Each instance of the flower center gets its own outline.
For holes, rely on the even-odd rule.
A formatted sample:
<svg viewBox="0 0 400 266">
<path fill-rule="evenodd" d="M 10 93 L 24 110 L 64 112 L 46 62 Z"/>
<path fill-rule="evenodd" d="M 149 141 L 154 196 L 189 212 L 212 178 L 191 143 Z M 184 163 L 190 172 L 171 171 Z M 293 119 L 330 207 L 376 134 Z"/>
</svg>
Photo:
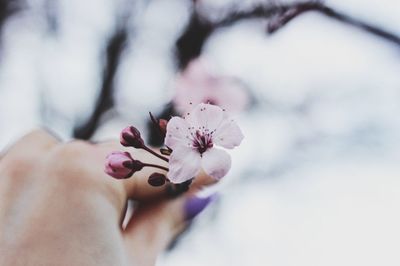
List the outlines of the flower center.
<svg viewBox="0 0 400 266">
<path fill-rule="evenodd" d="M 193 148 L 197 149 L 200 154 L 202 154 L 208 149 L 213 147 L 212 136 L 212 134 L 210 133 L 202 132 L 198 130 L 193 135 L 193 142 L 192 144 Z"/>
<path fill-rule="evenodd" d="M 218 105 L 217 101 L 215 100 L 217 99 L 208 98 L 206 98 L 201 102 L 206 103 L 212 105 Z"/>
</svg>

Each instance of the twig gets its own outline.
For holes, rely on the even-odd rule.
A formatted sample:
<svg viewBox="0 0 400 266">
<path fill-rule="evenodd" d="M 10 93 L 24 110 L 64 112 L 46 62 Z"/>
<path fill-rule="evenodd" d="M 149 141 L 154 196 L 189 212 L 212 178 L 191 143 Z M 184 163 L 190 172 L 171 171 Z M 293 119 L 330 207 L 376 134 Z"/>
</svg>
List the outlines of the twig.
<svg viewBox="0 0 400 266">
<path fill-rule="evenodd" d="M 20 1 L 16 0 L 0 0 L 0 33 L 7 19 L 19 11 L 23 8 L 23 5 Z"/>
<path fill-rule="evenodd" d="M 195 9 L 187 26 L 180 38 L 176 41 L 178 65 L 179 69 L 184 69 L 189 62 L 200 55 L 204 44 L 214 31 L 220 28 L 230 26 L 242 20 L 262 18 L 265 19 L 271 19 L 268 29 L 269 33 L 275 32 L 281 28 L 296 17 L 309 11 L 313 11 L 318 12 L 328 17 L 360 29 L 375 36 L 400 46 L 400 37 L 395 34 L 380 28 L 367 22 L 362 21 L 328 7 L 319 1 L 311 1 L 307 2 L 301 2 L 287 5 L 265 4 L 257 6 L 251 10 L 243 11 L 232 11 L 222 19 L 216 22 L 210 22 L 203 18 Z"/>
<path fill-rule="evenodd" d="M 79 139 L 83 139 L 87 140 L 91 138 L 98 126 L 101 116 L 107 111 L 112 108 L 114 104 L 113 95 L 114 86 L 113 82 L 119 63 L 121 53 L 125 45 L 125 42 L 127 38 L 127 33 L 125 29 L 120 30 L 116 31 L 109 41 L 106 53 L 106 60 L 101 90 L 94 109 L 90 117 L 83 125 L 79 126 L 74 129 L 74 137 Z"/>
<path fill-rule="evenodd" d="M 326 16 L 341 22 L 355 27 L 365 31 L 378 37 L 386 40 L 400 46 L 400 37 L 394 34 L 382 29 L 378 27 L 354 18 L 350 17 L 350 16 L 335 10 L 332 8 L 326 6 L 319 2 L 310 2 L 308 3 L 301 3 L 290 6 L 283 7 L 277 24 L 269 26 L 269 31 L 270 33 L 274 32 L 278 30 L 289 22 L 293 19 L 302 14 L 306 13 L 310 11 L 315 11 L 320 13 Z"/>
</svg>

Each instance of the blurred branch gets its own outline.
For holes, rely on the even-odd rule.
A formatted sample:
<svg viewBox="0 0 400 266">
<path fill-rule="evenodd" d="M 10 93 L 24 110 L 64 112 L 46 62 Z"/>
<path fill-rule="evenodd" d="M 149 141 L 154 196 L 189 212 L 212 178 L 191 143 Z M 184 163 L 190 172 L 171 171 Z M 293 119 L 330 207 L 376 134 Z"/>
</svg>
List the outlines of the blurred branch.
<svg viewBox="0 0 400 266">
<path fill-rule="evenodd" d="M 4 21 L 10 16 L 14 14 L 16 12 L 21 8 L 21 4 L 20 1 L 16 0 L 0 0 L 0 25 L 3 25 Z"/>
<path fill-rule="evenodd" d="M 189 62 L 200 55 L 203 46 L 205 42 L 208 38 L 213 32 L 215 30 L 216 26 L 201 19 L 197 12 L 194 12 L 191 17 L 189 23 L 186 28 L 184 32 L 176 42 L 178 66 L 180 69 L 184 69 Z"/>
<path fill-rule="evenodd" d="M 328 17 L 349 25 L 353 26 L 385 40 L 393 43 L 400 46 L 400 37 L 396 35 L 378 27 L 362 21 L 337 11 L 332 8 L 328 7 L 323 4 L 319 2 L 310 2 L 308 3 L 296 4 L 292 6 L 283 7 L 280 13 L 277 17 L 276 23 L 270 23 L 268 29 L 269 33 L 272 33 L 278 30 L 295 18 L 310 11 L 318 12 Z"/>
<path fill-rule="evenodd" d="M 109 41 L 107 46 L 106 53 L 106 61 L 103 76 L 102 86 L 94 110 L 89 118 L 83 125 L 79 126 L 74 129 L 74 137 L 80 139 L 90 139 L 99 125 L 99 121 L 102 115 L 107 111 L 113 107 L 114 103 L 113 97 L 114 85 L 114 78 L 119 64 L 120 56 L 122 52 L 126 42 L 127 38 L 127 33 L 125 27 L 116 31 Z"/>
<path fill-rule="evenodd" d="M 135 0 L 125 0 L 121 6 L 116 17 L 117 19 L 117 28 L 108 41 L 105 53 L 105 63 L 102 77 L 103 77 L 99 95 L 92 113 L 88 120 L 81 125 L 75 127 L 73 137 L 86 140 L 90 139 L 96 131 L 100 124 L 100 120 L 103 114 L 114 107 L 114 81 L 120 62 L 122 53 L 126 45 L 131 29 L 129 28 L 131 16 L 134 9 Z"/>
<path fill-rule="evenodd" d="M 13 15 L 22 8 L 22 3 L 19 2 L 21 1 L 15 0 L 0 0 L 0 33 L 6 21 L 9 17 Z"/>
<path fill-rule="evenodd" d="M 230 26 L 242 20 L 262 18 L 269 19 L 268 30 L 270 34 L 276 32 L 295 18 L 310 11 L 318 12 L 328 17 L 349 25 L 353 26 L 373 35 L 400 46 L 400 37 L 381 28 L 339 12 L 325 5 L 319 1 L 310 1 L 285 5 L 279 5 L 270 3 L 257 6 L 251 10 L 241 11 L 232 10 L 222 19 L 216 22 L 207 21 L 194 9 L 190 20 L 186 28 L 183 33 L 176 42 L 178 65 L 179 69 L 184 69 L 189 62 L 200 55 L 205 42 L 217 29 Z M 74 137 L 82 139 L 89 139 L 94 133 L 98 126 L 101 116 L 114 105 L 113 96 L 113 81 L 118 68 L 119 60 L 127 39 L 127 31 L 126 27 L 120 27 L 109 40 L 106 53 L 106 61 L 101 90 L 94 110 L 90 118 L 82 125 L 75 128 L 74 133 Z M 168 117 L 172 111 L 167 108 L 161 117 Z M 0 5 L 4 2 L 10 1 L 0 0 Z"/>
<path fill-rule="evenodd" d="M 256 18 L 270 19 L 268 26 L 268 32 L 273 33 L 280 29 L 295 18 L 310 11 L 318 12 L 326 16 L 351 26 L 353 26 L 373 35 L 400 46 L 400 37 L 379 27 L 357 19 L 326 6 L 320 1 L 310 1 L 284 5 L 279 5 L 270 3 L 257 6 L 251 10 L 241 11 L 231 11 L 222 19 L 216 22 L 210 22 L 205 19 L 194 9 L 190 20 L 185 30 L 176 43 L 177 51 L 178 67 L 183 70 L 189 62 L 200 55 L 204 44 L 214 31 L 220 28 L 230 26 L 242 20 L 249 19 L 258 19 Z"/>
</svg>

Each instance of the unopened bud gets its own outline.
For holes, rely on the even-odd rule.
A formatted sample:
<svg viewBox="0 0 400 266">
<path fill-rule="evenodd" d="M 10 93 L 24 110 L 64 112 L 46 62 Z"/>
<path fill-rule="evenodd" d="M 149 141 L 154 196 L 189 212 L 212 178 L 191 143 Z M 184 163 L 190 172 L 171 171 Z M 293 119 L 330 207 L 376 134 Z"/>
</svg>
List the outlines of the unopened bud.
<svg viewBox="0 0 400 266">
<path fill-rule="evenodd" d="M 169 156 L 171 155 L 172 151 L 171 149 L 167 147 L 168 148 L 160 148 L 160 150 L 161 154 Z"/>
<path fill-rule="evenodd" d="M 139 131 L 139 130 L 132 126 L 129 126 L 122 130 L 120 137 L 120 143 L 124 146 L 138 148 L 143 148 L 144 146 L 144 142 Z"/>
<path fill-rule="evenodd" d="M 159 121 L 158 122 L 160 131 L 163 135 L 164 136 L 165 136 L 167 131 L 167 127 L 168 121 L 164 119 L 159 119 Z"/>
<path fill-rule="evenodd" d="M 134 160 L 128 152 L 121 152 L 113 152 L 106 157 L 105 170 L 106 173 L 111 176 L 118 179 L 123 179 L 131 177 L 136 171 L 140 171 L 143 167 L 143 165 L 140 161 Z"/>
<path fill-rule="evenodd" d="M 166 176 L 160 173 L 155 173 L 151 174 L 148 180 L 148 182 L 151 186 L 158 187 L 164 185 L 166 181 Z"/>
</svg>

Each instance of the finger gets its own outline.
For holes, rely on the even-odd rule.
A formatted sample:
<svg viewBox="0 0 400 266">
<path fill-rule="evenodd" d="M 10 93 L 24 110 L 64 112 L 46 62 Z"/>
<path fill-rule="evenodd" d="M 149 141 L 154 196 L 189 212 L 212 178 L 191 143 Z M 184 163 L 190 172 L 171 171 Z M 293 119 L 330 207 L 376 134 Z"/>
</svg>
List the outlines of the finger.
<svg viewBox="0 0 400 266">
<path fill-rule="evenodd" d="M 152 163 L 161 165 L 167 167 L 168 165 L 164 162 L 156 158 L 152 155 L 143 150 L 133 149 L 128 149 L 120 145 L 119 142 L 111 141 L 112 142 L 102 143 L 97 145 L 96 152 L 97 153 L 96 158 L 100 166 L 101 174 L 117 183 L 122 184 L 127 198 L 138 200 L 148 200 L 165 196 L 167 191 L 166 186 L 156 187 L 151 186 L 148 182 L 148 177 L 154 172 L 166 174 L 166 171 L 149 167 L 144 167 L 141 171 L 137 172 L 130 178 L 121 180 L 116 180 L 104 173 L 104 165 L 106 156 L 113 151 L 129 151 L 134 159 L 147 163 Z"/>
<path fill-rule="evenodd" d="M 148 177 L 155 172 L 167 175 L 166 171 L 149 167 L 145 167 L 141 171 L 137 172 L 130 178 L 122 180 L 115 180 L 115 181 L 123 184 L 127 197 L 131 199 L 140 200 L 152 200 L 158 197 L 166 197 L 171 196 L 171 186 L 175 188 L 175 184 L 166 184 L 160 187 L 151 186 L 148 182 Z M 130 152 L 133 158 L 146 163 L 151 163 L 158 164 L 167 168 L 169 164 L 157 158 L 145 151 L 140 149 L 127 149 L 123 147 L 116 141 L 110 141 L 108 142 L 97 144 L 98 148 L 97 157 L 102 166 L 108 153 L 118 150 L 125 150 Z M 190 187 L 190 193 L 194 193 L 209 185 L 215 184 L 218 181 L 202 172 L 194 180 Z M 180 195 L 183 191 L 177 191 Z M 103 166 L 99 169 L 103 170 Z M 110 178 L 112 177 L 106 176 Z"/>
<path fill-rule="evenodd" d="M 153 199 L 165 194 L 165 188 L 157 188 L 150 186 L 147 182 L 147 176 L 141 171 L 131 178 L 126 180 L 121 180 L 115 179 L 106 174 L 104 170 L 104 166 L 107 155 L 113 151 L 125 149 L 116 142 L 112 142 L 95 144 L 83 141 L 76 140 L 58 146 L 51 151 L 52 157 L 56 158 L 53 164 L 53 168 L 57 169 L 57 173 L 65 176 L 68 182 L 80 183 L 82 187 L 98 190 L 109 199 L 121 216 L 121 223 L 125 213 L 125 209 L 128 197 L 137 200 Z M 145 157 L 141 155 L 140 158 Z"/>
<path fill-rule="evenodd" d="M 198 192 L 205 188 L 213 185 L 219 182 L 218 181 L 218 180 L 209 176 L 203 171 L 200 172 L 200 173 L 193 181 L 190 188 L 189 193 L 193 194 Z"/>
<path fill-rule="evenodd" d="M 127 247 L 128 252 L 132 254 L 132 258 L 136 258 L 134 262 L 138 265 L 154 265 L 158 254 L 165 250 L 176 237 L 185 229 L 192 219 L 204 210 L 216 197 L 212 196 L 205 198 L 200 198 L 193 196 L 183 196 L 172 200 L 166 200 L 159 202 L 154 202 L 143 204 L 138 208 L 124 231 L 124 237 Z"/>
</svg>

